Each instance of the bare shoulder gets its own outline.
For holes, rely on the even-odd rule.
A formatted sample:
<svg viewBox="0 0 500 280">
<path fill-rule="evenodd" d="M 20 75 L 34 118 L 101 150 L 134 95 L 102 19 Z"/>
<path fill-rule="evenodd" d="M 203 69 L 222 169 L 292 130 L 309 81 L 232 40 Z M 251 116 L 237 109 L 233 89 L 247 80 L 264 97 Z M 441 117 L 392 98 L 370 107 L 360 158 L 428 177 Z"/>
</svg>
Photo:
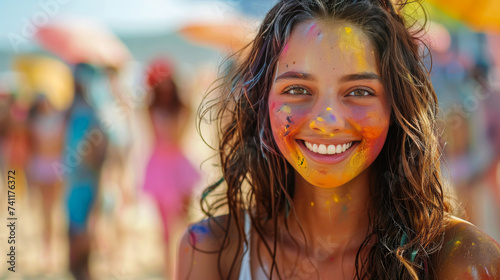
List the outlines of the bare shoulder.
<svg viewBox="0 0 500 280">
<path fill-rule="evenodd" d="M 451 216 L 445 231 L 443 246 L 436 260 L 435 268 L 437 275 L 437 279 L 500 279 L 500 245 L 488 235 L 472 224 L 468 222 L 455 217 Z"/>
<path fill-rule="evenodd" d="M 228 215 L 225 215 L 207 219 L 191 225 L 187 228 L 182 237 L 178 248 L 177 271 L 177 280 L 196 279 L 221 279 L 221 272 L 225 280 L 231 269 L 231 265 L 235 259 L 238 259 L 237 252 L 237 227 L 233 224 L 226 230 L 229 221 Z M 222 256 L 220 260 L 221 265 L 220 267 L 221 271 L 219 273 L 219 251 L 224 248 Z M 236 268 L 239 272 L 239 263 L 236 263 Z M 224 243 L 226 232 L 228 237 L 226 242 Z M 231 275 L 235 276 L 235 271 Z"/>
</svg>

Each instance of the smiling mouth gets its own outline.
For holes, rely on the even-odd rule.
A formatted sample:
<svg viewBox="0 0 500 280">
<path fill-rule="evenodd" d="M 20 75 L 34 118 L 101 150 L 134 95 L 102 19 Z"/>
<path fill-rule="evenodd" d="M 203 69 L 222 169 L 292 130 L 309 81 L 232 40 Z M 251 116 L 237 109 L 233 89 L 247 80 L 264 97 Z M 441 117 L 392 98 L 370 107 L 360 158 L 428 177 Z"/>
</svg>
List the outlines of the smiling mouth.
<svg viewBox="0 0 500 280">
<path fill-rule="evenodd" d="M 304 140 L 303 139 L 304 146 L 313 153 L 325 155 L 331 155 L 340 154 L 344 153 L 351 148 L 353 144 L 357 142 L 358 141 L 353 141 L 341 144 L 335 145 L 330 145 L 311 143 Z"/>
</svg>

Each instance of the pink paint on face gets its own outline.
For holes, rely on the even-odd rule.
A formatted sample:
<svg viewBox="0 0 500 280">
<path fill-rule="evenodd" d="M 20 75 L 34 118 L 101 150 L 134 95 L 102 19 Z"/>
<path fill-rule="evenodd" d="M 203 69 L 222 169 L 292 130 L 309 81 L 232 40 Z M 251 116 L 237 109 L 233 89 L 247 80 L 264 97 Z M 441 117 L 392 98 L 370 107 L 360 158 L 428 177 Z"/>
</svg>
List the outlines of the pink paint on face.
<svg viewBox="0 0 500 280">
<path fill-rule="evenodd" d="M 315 31 L 317 24 L 316 22 L 312 22 L 309 27 L 307 33 L 309 35 L 313 34 L 314 30 Z"/>
<path fill-rule="evenodd" d="M 352 180 L 368 169 L 380 152 L 384 144 L 389 127 L 391 109 L 380 79 L 378 63 L 373 53 L 374 48 L 361 30 L 354 26 L 340 22 L 330 22 L 310 21 L 299 24 L 294 28 L 287 44 L 287 52 L 280 55 L 275 81 L 272 86 L 269 98 L 270 119 L 274 137 L 280 151 L 300 176 L 313 185 L 326 188 L 340 186 Z M 321 30 L 322 40 L 307 40 L 308 36 L 312 29 Z M 286 121 L 289 116 L 293 116 L 293 124 Z M 348 29 L 350 38 L 342 34 Z M 283 112 L 284 105 L 290 113 Z M 287 64 L 292 67 L 286 68 L 282 66 Z M 351 44 L 362 44 L 355 47 Z"/>
<path fill-rule="evenodd" d="M 284 48 L 282 54 L 285 55 L 286 55 L 286 54 L 288 50 L 288 46 L 289 48 L 288 44 L 289 43 L 287 43 Z"/>
</svg>

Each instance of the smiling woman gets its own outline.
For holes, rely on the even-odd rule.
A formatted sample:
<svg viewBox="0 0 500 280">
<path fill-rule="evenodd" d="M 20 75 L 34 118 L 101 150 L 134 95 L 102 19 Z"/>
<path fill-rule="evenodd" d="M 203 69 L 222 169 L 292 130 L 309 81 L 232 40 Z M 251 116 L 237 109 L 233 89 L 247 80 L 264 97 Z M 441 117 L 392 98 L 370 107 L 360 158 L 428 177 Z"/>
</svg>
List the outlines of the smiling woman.
<svg viewBox="0 0 500 280">
<path fill-rule="evenodd" d="M 325 188 L 330 188 L 356 182 L 363 177 L 366 185 L 369 180 L 366 175 L 358 176 L 371 165 L 382 149 L 389 127 L 391 109 L 379 75 L 379 70 L 374 48 L 361 30 L 345 22 L 329 22 L 313 20 L 298 24 L 294 29 L 285 47 L 287 51 L 281 54 L 277 62 L 276 77 L 272 85 L 268 100 L 271 126 L 276 143 L 281 153 L 300 175 L 310 184 Z M 280 108 L 290 108 L 286 113 Z"/>
<path fill-rule="evenodd" d="M 200 204 L 208 218 L 190 227 L 180 243 L 178 279 L 479 279 L 500 279 L 500 246 L 476 227 L 451 215 L 440 171 L 441 152 L 437 140 L 436 123 L 437 99 L 421 59 L 418 40 L 401 15 L 403 4 L 394 5 L 388 0 L 281 0 L 267 15 L 256 37 L 238 66 L 212 94 L 223 94 L 211 100 L 209 93 L 199 116 L 217 116 L 220 134 L 218 151 L 224 177 L 206 189 Z M 216 210 L 226 206 L 227 215 L 216 216 Z M 216 196 L 218 188 L 225 190 L 220 198 Z"/>
</svg>

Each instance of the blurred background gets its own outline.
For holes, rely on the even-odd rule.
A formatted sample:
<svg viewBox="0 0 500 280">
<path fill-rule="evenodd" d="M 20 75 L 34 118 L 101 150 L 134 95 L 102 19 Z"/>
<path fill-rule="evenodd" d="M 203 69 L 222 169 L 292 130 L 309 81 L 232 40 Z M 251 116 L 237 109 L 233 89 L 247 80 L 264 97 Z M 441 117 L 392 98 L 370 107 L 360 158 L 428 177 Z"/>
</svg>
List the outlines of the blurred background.
<svg viewBox="0 0 500 280">
<path fill-rule="evenodd" d="M 223 59 L 249 42 L 263 17 L 276 1 L 260 0 L 228 0 L 222 1 L 198 0 L 111 0 L 107 1 L 87 0 L 10 0 L 0 2 L 0 172 L 0 219 L 7 222 L 8 206 L 15 207 L 16 227 L 16 273 L 9 272 L 7 260 L 9 227 L 0 226 L 0 279 L 154 279 L 172 279 L 176 245 L 186 225 L 201 218 L 198 203 L 202 189 L 218 178 L 212 151 L 204 143 L 195 128 L 195 115 L 202 96 L 217 77 Z M 445 176 L 450 179 L 450 191 L 454 194 L 461 215 L 481 228 L 499 242 L 500 238 L 500 43 L 500 2 L 495 0 L 432 1 L 424 3 L 429 15 L 426 35 L 422 37 L 432 53 L 432 80 L 440 102 L 440 126 Z M 15 171 L 15 199 L 8 200 L 7 173 L 10 169 Z M 411 6 L 407 11 L 410 18 L 423 18 L 421 10 Z M 210 127 L 201 127 L 207 142 L 213 144 Z"/>
</svg>

